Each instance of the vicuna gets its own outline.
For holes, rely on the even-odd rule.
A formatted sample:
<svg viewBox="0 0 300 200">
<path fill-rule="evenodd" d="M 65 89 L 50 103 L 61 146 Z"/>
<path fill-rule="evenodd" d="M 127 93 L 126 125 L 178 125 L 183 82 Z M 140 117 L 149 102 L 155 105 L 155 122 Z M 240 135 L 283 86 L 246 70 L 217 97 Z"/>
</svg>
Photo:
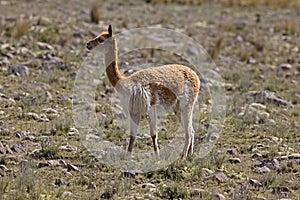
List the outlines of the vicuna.
<svg viewBox="0 0 300 200">
<path fill-rule="evenodd" d="M 118 53 L 116 37 L 113 33 L 111 25 L 109 25 L 107 32 L 103 32 L 95 38 L 89 41 L 86 46 L 90 51 L 97 46 L 102 44 L 105 56 L 106 73 L 109 80 L 112 85 L 120 95 L 122 106 L 125 111 L 126 117 L 130 116 L 130 139 L 128 148 L 128 152 L 132 152 L 133 145 L 137 134 L 138 125 L 142 114 L 147 114 L 150 129 L 150 133 L 153 143 L 154 151 L 158 156 L 159 152 L 158 143 L 156 113 L 156 105 L 161 105 L 167 110 L 173 110 L 178 118 L 185 132 L 185 143 L 181 157 L 185 158 L 193 153 L 194 135 L 194 130 L 192 124 L 192 118 L 195 101 L 196 102 L 200 86 L 200 82 L 196 73 L 188 67 L 182 65 L 174 64 L 144 69 L 134 73 L 131 75 L 126 77 L 121 74 L 118 67 Z"/>
</svg>

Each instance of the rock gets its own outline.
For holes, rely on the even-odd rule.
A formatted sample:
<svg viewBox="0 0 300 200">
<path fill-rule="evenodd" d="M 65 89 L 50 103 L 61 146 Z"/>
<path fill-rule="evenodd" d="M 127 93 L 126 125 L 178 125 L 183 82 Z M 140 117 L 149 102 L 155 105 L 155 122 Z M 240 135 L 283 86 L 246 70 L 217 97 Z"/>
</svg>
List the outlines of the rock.
<svg viewBox="0 0 300 200">
<path fill-rule="evenodd" d="M 31 135 L 29 135 L 25 137 L 25 140 L 27 140 L 35 142 L 36 140 L 35 136 Z"/>
<path fill-rule="evenodd" d="M 263 167 L 265 166 L 272 170 L 274 170 L 278 169 L 280 165 L 277 159 L 265 159 L 267 160 L 263 160 L 255 163 L 254 166 L 255 167 Z"/>
<path fill-rule="evenodd" d="M 80 171 L 79 168 L 74 165 L 68 163 L 67 166 L 68 171 L 78 171 L 76 172 Z"/>
<path fill-rule="evenodd" d="M 222 171 L 219 171 L 215 172 L 212 174 L 206 177 L 205 176 L 205 180 L 217 180 L 219 182 L 225 182 L 229 179 L 228 178 L 225 173 L 221 172 Z"/>
<path fill-rule="evenodd" d="M 227 153 L 231 155 L 237 155 L 238 153 L 239 152 L 235 149 L 231 149 L 227 150 Z"/>
<path fill-rule="evenodd" d="M 70 136 L 76 135 L 79 135 L 79 133 L 77 129 L 73 127 L 71 127 L 70 130 L 71 131 L 66 134 Z"/>
<path fill-rule="evenodd" d="M 37 21 L 37 25 L 42 26 L 48 26 L 52 24 L 52 22 L 50 18 L 43 16 L 39 16 L 38 20 Z"/>
<path fill-rule="evenodd" d="M 268 167 L 264 166 L 262 167 L 255 167 L 253 171 L 256 173 L 261 174 L 266 173 L 271 171 Z"/>
<path fill-rule="evenodd" d="M 9 73 L 19 76 L 28 76 L 29 74 L 29 68 L 27 66 L 21 65 L 13 65 L 9 67 Z"/>
<path fill-rule="evenodd" d="M 255 158 L 262 158 L 262 155 L 259 153 L 255 153 L 250 157 Z"/>
<path fill-rule="evenodd" d="M 133 178 L 138 175 L 144 173 L 140 170 L 134 169 L 136 170 L 133 170 L 125 171 L 124 174 L 125 177 L 129 177 Z"/>
<path fill-rule="evenodd" d="M 4 171 L 5 172 L 10 171 L 5 165 L 1 164 L 0 167 L 0 169 Z"/>
<path fill-rule="evenodd" d="M 49 44 L 41 42 L 38 42 L 36 43 L 41 50 L 54 50 L 54 48 Z"/>
<path fill-rule="evenodd" d="M 21 145 L 23 144 L 18 143 L 16 144 L 14 144 L 11 148 L 11 150 L 18 153 L 21 152 L 26 152 L 26 149 Z"/>
<path fill-rule="evenodd" d="M 249 96 L 254 99 L 257 103 L 265 103 L 265 102 L 273 104 L 277 106 L 288 107 L 293 107 L 293 105 L 289 102 L 276 95 L 274 92 L 266 91 L 253 91 L 249 93 Z"/>
<path fill-rule="evenodd" d="M 257 110 L 261 110 L 262 111 L 266 109 L 266 106 L 260 103 L 256 103 L 254 102 L 255 103 L 251 103 L 249 107 L 251 109 L 253 109 L 257 111 Z"/>
<path fill-rule="evenodd" d="M 275 194 L 277 194 L 283 197 L 288 197 L 288 196 L 291 192 L 291 191 L 288 187 L 282 186 L 278 186 L 274 187 L 272 192 Z"/>
<path fill-rule="evenodd" d="M 221 194 L 217 194 L 215 195 L 218 200 L 226 200 L 225 196 Z"/>
<path fill-rule="evenodd" d="M 291 64 L 286 63 L 284 64 L 280 64 L 282 65 L 278 66 L 277 71 L 287 71 L 292 69 L 293 68 Z"/>
<path fill-rule="evenodd" d="M 241 160 L 238 158 L 230 158 L 227 160 L 231 163 L 238 164 L 236 163 L 241 163 Z"/>
<path fill-rule="evenodd" d="M 68 163 L 64 160 L 60 160 L 60 162 L 66 169 L 68 167 Z"/>
<path fill-rule="evenodd" d="M 142 188 L 156 188 L 156 186 L 154 184 L 150 183 L 144 183 L 143 185 L 142 183 Z"/>
<path fill-rule="evenodd" d="M 24 131 L 17 131 L 13 134 L 18 138 L 25 138 L 29 133 L 30 132 Z"/>
<path fill-rule="evenodd" d="M 253 187 L 262 187 L 262 185 L 259 181 L 254 179 L 250 179 L 249 182 Z"/>
<path fill-rule="evenodd" d="M 43 109 L 43 113 L 44 112 L 48 114 L 57 114 L 58 113 L 55 109 L 51 108 L 46 108 L 48 109 Z"/>
<path fill-rule="evenodd" d="M 47 162 L 39 162 L 37 166 L 39 168 L 47 167 L 51 165 Z"/>
<path fill-rule="evenodd" d="M 73 193 L 68 191 L 64 191 L 62 195 L 62 197 L 67 198 L 71 197 L 72 195 L 73 197 Z"/>
<path fill-rule="evenodd" d="M 9 97 L 4 94 L 0 93 L 0 103 L 3 104 L 11 104 L 15 105 L 16 104 L 15 100 Z"/>
<path fill-rule="evenodd" d="M 47 163 L 51 166 L 55 166 L 53 167 L 57 166 L 60 166 L 61 164 L 60 160 L 48 160 Z"/>
<path fill-rule="evenodd" d="M 65 151 L 69 152 L 74 151 L 78 150 L 77 149 L 76 147 L 73 147 L 69 145 L 64 145 L 66 146 L 60 146 L 59 149 Z"/>
<path fill-rule="evenodd" d="M 88 189 L 96 189 L 96 184 L 95 186 L 94 182 L 92 182 L 88 185 Z"/>
<path fill-rule="evenodd" d="M 255 196 L 255 200 L 266 200 L 268 199 L 260 195 L 259 194 L 256 198 Z"/>
<path fill-rule="evenodd" d="M 37 113 L 29 112 L 24 114 L 28 119 L 39 120 L 40 118 L 38 114 Z"/>
<path fill-rule="evenodd" d="M 300 189 L 300 185 L 296 185 L 291 188 L 294 190 L 299 190 Z"/>
<path fill-rule="evenodd" d="M 252 57 L 251 57 L 247 60 L 247 64 L 256 64 L 257 61 Z"/>
</svg>

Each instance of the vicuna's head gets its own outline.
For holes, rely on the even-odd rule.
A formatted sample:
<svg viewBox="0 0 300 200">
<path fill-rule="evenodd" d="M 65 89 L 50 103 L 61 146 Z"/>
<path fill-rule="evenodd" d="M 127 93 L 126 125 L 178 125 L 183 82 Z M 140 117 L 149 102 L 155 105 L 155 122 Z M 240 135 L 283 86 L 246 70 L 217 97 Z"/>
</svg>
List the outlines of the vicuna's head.
<svg viewBox="0 0 300 200">
<path fill-rule="evenodd" d="M 107 32 L 103 32 L 97 36 L 97 37 L 93 39 L 88 42 L 87 43 L 86 45 L 87 49 L 91 50 L 95 48 L 97 46 L 103 44 L 112 44 L 113 40 L 114 40 L 114 36 L 113 34 L 111 25 L 109 25 L 108 30 Z"/>
</svg>

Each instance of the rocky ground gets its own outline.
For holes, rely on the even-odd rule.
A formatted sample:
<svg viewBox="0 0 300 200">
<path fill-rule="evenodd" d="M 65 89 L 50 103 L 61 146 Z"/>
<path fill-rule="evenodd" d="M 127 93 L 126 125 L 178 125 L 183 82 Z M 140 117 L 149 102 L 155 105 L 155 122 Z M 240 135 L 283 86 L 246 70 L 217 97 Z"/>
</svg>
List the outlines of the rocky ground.
<svg viewBox="0 0 300 200">
<path fill-rule="evenodd" d="M 229 4 L 207 3 L 200 5 L 185 3 L 171 3 L 135 1 L 118 1 L 102 3 L 97 1 L 83 1 L 73 0 L 68 3 L 54 0 L 45 1 L 35 0 L 22 1 L 0 0 L 0 7 L 0 179 L 0 199 L 202 199 L 300 199 L 300 85 L 300 34 L 299 9 L 268 6 L 242 6 Z M 208 52 L 216 64 L 215 70 L 223 77 L 227 103 L 226 114 L 221 134 L 212 151 L 204 158 L 198 159 L 193 157 L 185 161 L 179 160 L 168 166 L 157 171 L 145 173 L 134 171 L 127 173 L 114 169 L 101 162 L 88 152 L 81 142 L 78 130 L 73 121 L 72 104 L 75 79 L 78 71 L 90 53 L 85 48 L 85 42 L 106 28 L 111 23 L 117 32 L 133 28 L 153 26 L 173 29 L 189 36 L 199 42 Z M 117 128 L 111 117 L 110 100 L 114 94 L 110 84 L 104 79 L 98 82 L 96 97 L 96 111 L 102 128 L 106 130 L 106 137 L 117 145 L 121 145 L 129 136 Z M 133 73 L 127 67 L 149 62 L 169 63 L 180 59 L 165 52 L 154 52 L 142 50 L 123 57 L 120 63 L 124 73 Z M 207 107 L 212 103 L 208 97 L 201 100 L 202 111 L 200 115 L 201 129 L 196 135 L 197 141 L 202 142 L 209 123 Z M 160 132 L 159 143 L 166 144 L 173 136 L 175 123 L 171 114 Z M 148 138 L 136 142 L 135 151 L 152 150 L 151 142 Z"/>
</svg>

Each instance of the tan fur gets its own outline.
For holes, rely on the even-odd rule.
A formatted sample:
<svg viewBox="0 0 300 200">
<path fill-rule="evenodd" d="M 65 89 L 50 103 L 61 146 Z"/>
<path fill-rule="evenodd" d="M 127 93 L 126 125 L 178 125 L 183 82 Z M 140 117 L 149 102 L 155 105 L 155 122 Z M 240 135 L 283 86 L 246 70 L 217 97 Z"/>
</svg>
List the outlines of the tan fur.
<svg viewBox="0 0 300 200">
<path fill-rule="evenodd" d="M 112 32 L 111 26 L 108 27 L 108 32 L 104 32 L 87 43 L 87 48 L 91 50 L 100 44 L 103 45 L 103 49 L 105 50 L 105 62 L 107 67 L 106 72 L 109 80 L 118 93 L 119 93 L 122 104 L 127 116 L 130 116 L 131 135 L 128 150 L 130 153 L 132 150 L 134 141 L 137 134 L 137 129 L 141 115 L 147 114 L 150 127 L 150 134 L 153 141 L 154 149 L 155 153 L 158 154 L 158 150 L 156 124 L 156 109 L 155 105 L 160 104 L 166 109 L 174 111 L 182 125 L 185 132 L 185 144 L 182 154 L 182 158 L 193 153 L 194 131 L 192 125 L 192 114 L 195 102 L 197 99 L 200 83 L 199 79 L 196 73 L 189 68 L 184 66 L 175 64 L 145 69 L 137 72 L 127 77 L 122 76 L 118 68 L 117 59 L 117 46 L 116 39 Z"/>
</svg>

